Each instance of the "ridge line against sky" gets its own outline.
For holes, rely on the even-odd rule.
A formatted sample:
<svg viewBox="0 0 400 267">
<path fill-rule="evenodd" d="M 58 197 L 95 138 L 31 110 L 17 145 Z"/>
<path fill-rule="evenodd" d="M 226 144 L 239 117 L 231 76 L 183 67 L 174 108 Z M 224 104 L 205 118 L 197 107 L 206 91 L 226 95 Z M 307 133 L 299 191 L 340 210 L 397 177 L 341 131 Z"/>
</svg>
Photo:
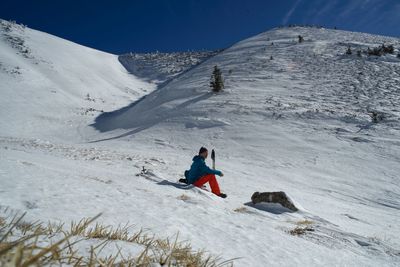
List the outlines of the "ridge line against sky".
<svg viewBox="0 0 400 267">
<path fill-rule="evenodd" d="M 163 52 L 197 50 L 209 50 L 225 48 L 241 40 L 281 25 L 294 24 L 310 24 L 333 28 L 399 37 L 400 33 L 400 0 L 284 0 L 279 2 L 270 0 L 185 0 L 152 0 L 122 1 L 88 0 L 52 1 L 48 0 L 34 1 L 8 1 L 2 3 L 0 18 L 25 24 L 29 27 L 67 39 L 80 44 L 116 54 L 120 54 L 132 51 L 140 52 L 159 51 Z"/>
</svg>

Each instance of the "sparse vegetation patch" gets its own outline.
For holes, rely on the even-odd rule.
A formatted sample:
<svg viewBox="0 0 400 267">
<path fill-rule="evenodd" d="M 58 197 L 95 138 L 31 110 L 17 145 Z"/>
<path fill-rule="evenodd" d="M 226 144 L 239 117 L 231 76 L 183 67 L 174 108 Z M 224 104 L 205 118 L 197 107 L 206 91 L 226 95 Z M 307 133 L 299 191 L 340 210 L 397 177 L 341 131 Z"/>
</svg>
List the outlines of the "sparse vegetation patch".
<svg viewBox="0 0 400 267">
<path fill-rule="evenodd" d="M 233 266 L 232 260 L 223 261 L 218 257 L 212 256 L 203 251 L 194 251 L 188 242 L 179 242 L 178 234 L 173 238 L 160 239 L 141 230 L 135 233 L 131 233 L 131 225 L 126 225 L 115 227 L 103 225 L 99 223 L 92 225 L 100 215 L 77 222 L 72 222 L 69 227 L 62 223 L 52 223 L 44 224 L 40 222 L 31 223 L 24 221 L 24 214 L 10 217 L 0 217 L 0 266 L 18 266 L 25 267 L 34 265 L 39 266 L 69 265 L 74 266 L 192 266 Z M 124 255 L 123 249 L 120 245 L 121 241 L 142 251 L 136 255 Z M 102 250 L 107 247 L 117 247 L 117 252 L 109 255 L 103 255 Z M 84 248 L 87 240 L 98 241 Z"/>
</svg>

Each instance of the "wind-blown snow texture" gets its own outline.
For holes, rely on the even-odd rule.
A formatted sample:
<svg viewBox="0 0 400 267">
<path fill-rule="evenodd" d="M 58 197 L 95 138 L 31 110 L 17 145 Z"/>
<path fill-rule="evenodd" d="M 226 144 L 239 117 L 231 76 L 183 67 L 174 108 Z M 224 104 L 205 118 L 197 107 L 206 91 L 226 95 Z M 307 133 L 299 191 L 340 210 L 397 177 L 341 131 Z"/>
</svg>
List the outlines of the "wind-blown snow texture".
<svg viewBox="0 0 400 267">
<path fill-rule="evenodd" d="M 74 220 L 104 212 L 101 221 L 115 225 L 129 221 L 162 236 L 170 236 L 179 231 L 181 238 L 190 241 L 197 248 L 204 248 L 227 259 L 238 257 L 235 266 L 344 266 L 398 266 L 400 262 L 399 222 L 400 124 L 400 60 L 394 55 L 379 57 L 344 55 L 348 45 L 365 49 L 387 43 L 399 48 L 399 39 L 349 32 L 310 28 L 289 28 L 275 29 L 238 43 L 158 88 L 127 73 L 119 63 L 117 56 L 95 51 L 43 33 L 2 22 L 0 48 L 1 78 L 0 135 L 0 205 L 28 211 L 28 218 L 46 220 Z M 176 182 L 190 165 L 192 157 L 200 146 L 217 149 L 217 167 L 226 175 L 218 180 L 228 199 L 222 199 L 200 189 L 183 187 Z M 249 199 L 254 191 L 285 191 L 302 210 L 294 213 L 273 205 L 252 206 Z M 211 94 L 208 84 L 214 64 L 223 70 L 226 88 L 222 94 Z M 293 236 L 288 233 L 304 220 L 312 221 L 312 230 L 301 236 Z M 384 121 L 371 123 L 370 112 L 384 113 Z M 306 39 L 302 44 L 296 43 L 299 33 Z M 143 166 L 150 171 L 140 173 Z"/>
</svg>

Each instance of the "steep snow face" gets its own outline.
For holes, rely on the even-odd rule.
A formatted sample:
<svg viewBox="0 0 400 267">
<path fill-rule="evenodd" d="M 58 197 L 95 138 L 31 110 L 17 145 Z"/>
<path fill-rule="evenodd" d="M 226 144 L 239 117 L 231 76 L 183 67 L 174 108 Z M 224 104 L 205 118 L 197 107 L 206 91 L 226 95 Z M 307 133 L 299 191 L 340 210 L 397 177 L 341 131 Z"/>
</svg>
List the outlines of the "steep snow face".
<svg viewBox="0 0 400 267">
<path fill-rule="evenodd" d="M 171 236 L 179 232 L 181 239 L 190 241 L 195 248 L 205 249 L 226 259 L 239 257 L 234 266 L 380 266 L 397 266 L 400 261 L 399 224 L 400 197 L 399 178 L 400 169 L 399 126 L 399 59 L 390 54 L 380 57 L 356 56 L 357 49 L 378 46 L 384 42 L 399 47 L 399 39 L 364 34 L 311 28 L 286 28 L 273 30 L 243 41 L 211 58 L 144 97 L 144 92 L 155 88 L 127 74 L 114 56 L 78 46 L 55 37 L 26 29 L 13 29 L 12 34 L 26 38 L 21 48 L 17 41 L 14 47 L 6 39 L 7 31 L 2 32 L 1 51 L 1 91 L 6 97 L 1 99 L 0 174 L 0 204 L 20 210 L 28 210 L 27 218 L 34 220 L 77 220 L 103 212 L 101 220 L 108 224 L 118 225 L 128 221 L 162 236 Z M 190 165 L 200 146 L 217 149 L 216 167 L 226 174 L 218 179 L 223 192 L 228 194 L 228 199 L 221 199 L 201 189 L 184 186 L 176 182 Z M 294 213 L 272 205 L 253 206 L 248 202 L 255 191 L 285 191 L 301 210 Z M 209 81 L 214 64 L 223 70 L 226 90 L 219 94 L 210 94 Z M 107 112 L 96 117 L 73 113 L 78 109 L 92 107 Z M 289 233 L 304 224 L 312 229 L 297 236 Z M 377 124 L 371 121 L 372 112 L 380 115 Z M 344 55 L 349 44 L 354 51 L 353 55 Z M 58 57 L 59 49 L 71 52 Z M 298 34 L 304 36 L 304 42 L 298 43 Z M 85 60 L 73 59 L 71 53 Z M 29 53 L 25 52 L 25 43 L 29 45 Z M 45 91 L 55 87 L 56 93 Z"/>
<path fill-rule="evenodd" d="M 291 28 L 271 31 L 240 42 L 209 60 L 200 66 L 177 78 L 161 89 L 149 95 L 134 107 L 117 116 L 122 128 L 129 128 L 140 126 L 143 122 L 148 123 L 151 117 L 160 121 L 165 120 L 192 124 L 193 119 L 212 118 L 219 121 L 237 121 L 238 117 L 245 117 L 258 120 L 266 118 L 295 119 L 317 119 L 334 120 L 368 126 L 374 112 L 385 118 L 386 124 L 382 124 L 395 129 L 400 117 L 400 111 L 397 105 L 400 98 L 399 86 L 400 60 L 396 55 L 399 51 L 395 49 L 394 53 L 378 57 L 365 55 L 366 49 L 390 44 L 400 48 L 399 39 L 363 34 L 321 29 Z M 226 87 L 225 93 L 216 96 L 209 94 L 209 80 L 214 64 L 222 68 Z M 349 46 L 353 49 L 353 55 L 344 54 Z M 305 40 L 303 43 L 298 43 L 298 35 L 302 35 Z M 360 58 L 356 54 L 358 50 L 363 51 Z"/>
<path fill-rule="evenodd" d="M 9 22 L 0 20 L 0 88 L 1 92 L 0 107 L 0 129 L 2 137 L 8 135 L 43 138 L 44 136 L 53 137 L 63 137 L 66 132 L 71 132 L 68 138 L 76 138 L 77 123 L 89 124 L 93 117 L 103 110 L 111 110 L 135 100 L 147 92 L 153 90 L 155 86 L 142 81 L 127 73 L 118 61 L 118 56 L 109 54 L 75 44 L 71 42 Z"/>
</svg>

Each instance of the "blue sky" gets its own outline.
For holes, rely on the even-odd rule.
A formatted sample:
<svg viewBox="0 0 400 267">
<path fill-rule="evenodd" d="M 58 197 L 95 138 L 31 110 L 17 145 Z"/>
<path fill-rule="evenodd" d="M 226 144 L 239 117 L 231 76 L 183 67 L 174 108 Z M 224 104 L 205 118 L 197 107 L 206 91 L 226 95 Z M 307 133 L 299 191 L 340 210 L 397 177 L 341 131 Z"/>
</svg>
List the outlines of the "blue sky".
<svg viewBox="0 0 400 267">
<path fill-rule="evenodd" d="M 291 24 L 315 24 L 342 29 L 400 37 L 400 0 L 257 0 L 120 0 L 107 1 L 71 0 L 67 1 L 55 0 L 23 1 L 3 0 L 0 9 L 0 18 L 20 22 L 32 28 L 50 33 L 90 47 L 117 54 L 133 51 L 141 52 L 152 51 L 179 51 L 223 48 L 243 39 L 280 25 Z"/>
</svg>

